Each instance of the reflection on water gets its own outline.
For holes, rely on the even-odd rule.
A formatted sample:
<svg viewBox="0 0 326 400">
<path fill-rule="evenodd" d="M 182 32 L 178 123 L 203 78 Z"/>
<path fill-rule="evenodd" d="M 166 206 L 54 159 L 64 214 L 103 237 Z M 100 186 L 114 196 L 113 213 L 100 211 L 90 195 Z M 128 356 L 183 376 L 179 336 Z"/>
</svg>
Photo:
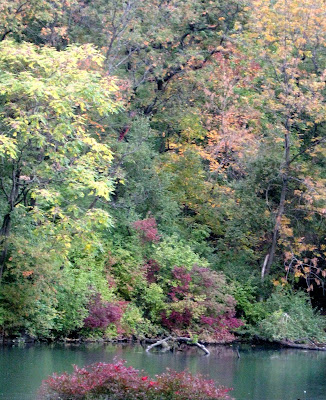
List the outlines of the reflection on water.
<svg viewBox="0 0 326 400">
<path fill-rule="evenodd" d="M 240 359 L 232 346 L 218 346 L 210 348 L 211 356 L 207 357 L 193 347 L 183 352 L 169 353 L 146 353 L 141 346 L 92 344 L 84 345 L 57 345 L 9 346 L 0 347 L 0 400 L 35 400 L 35 394 L 43 379 L 54 372 L 72 371 L 72 363 L 81 366 L 100 361 L 111 362 L 115 357 L 125 359 L 127 364 L 146 371 L 146 374 L 153 375 L 163 372 L 167 367 L 178 371 L 187 369 L 193 373 L 201 373 L 213 379 L 217 382 L 225 386 L 234 388 L 232 395 L 238 400 L 326 400 L 326 352 L 319 352 L 288 349 L 281 350 L 244 346 L 240 346 Z"/>
</svg>

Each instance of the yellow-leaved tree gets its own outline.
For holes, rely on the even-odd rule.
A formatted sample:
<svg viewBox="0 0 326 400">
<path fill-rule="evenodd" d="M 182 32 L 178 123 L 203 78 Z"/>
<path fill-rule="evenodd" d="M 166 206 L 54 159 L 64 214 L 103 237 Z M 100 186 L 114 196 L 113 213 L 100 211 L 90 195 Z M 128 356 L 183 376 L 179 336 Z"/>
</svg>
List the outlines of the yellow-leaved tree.
<svg viewBox="0 0 326 400">
<path fill-rule="evenodd" d="M 18 298 L 25 310 L 22 318 L 33 318 L 38 308 L 46 307 L 54 312 L 52 306 L 56 302 L 55 285 L 59 278 L 59 272 L 70 262 L 68 256 L 71 248 L 90 249 L 97 239 L 96 232 L 111 225 L 110 215 L 96 200 L 101 199 L 106 203 L 113 189 L 113 184 L 109 171 L 112 158 L 111 150 L 104 140 L 105 129 L 101 124 L 121 107 L 115 98 L 118 89 L 115 81 L 102 71 L 103 57 L 91 46 L 72 46 L 61 52 L 49 47 L 39 47 L 26 43 L 18 44 L 8 40 L 0 42 L 0 207 L 0 283 L 2 287 L 2 296 L 0 300 Z M 19 288 L 26 287 L 22 292 L 26 299 L 10 294 Z M 11 304 L 11 310 L 17 313 L 18 305 Z M 7 326 L 11 319 L 7 316 Z"/>
</svg>

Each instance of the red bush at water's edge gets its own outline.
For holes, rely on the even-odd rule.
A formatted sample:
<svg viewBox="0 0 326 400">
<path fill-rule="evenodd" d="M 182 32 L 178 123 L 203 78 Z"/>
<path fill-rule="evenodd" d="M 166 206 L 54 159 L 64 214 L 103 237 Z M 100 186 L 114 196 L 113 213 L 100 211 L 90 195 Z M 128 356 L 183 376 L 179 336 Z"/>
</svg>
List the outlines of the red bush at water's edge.
<svg viewBox="0 0 326 400">
<path fill-rule="evenodd" d="M 125 361 L 117 361 L 112 364 L 100 363 L 94 364 L 84 368 L 74 367 L 74 372 L 70 374 L 65 373 L 61 375 L 55 374 L 43 382 L 39 394 L 38 400 L 77 400 L 96 399 L 125 400 L 202 400 L 231 399 L 228 395 L 229 389 L 222 387 L 216 387 L 213 381 L 204 379 L 202 376 L 197 375 L 195 376 L 187 372 L 177 372 L 168 370 L 164 374 L 155 376 L 152 380 L 146 376 L 142 376 L 139 371 L 131 367 L 125 366 Z"/>
</svg>

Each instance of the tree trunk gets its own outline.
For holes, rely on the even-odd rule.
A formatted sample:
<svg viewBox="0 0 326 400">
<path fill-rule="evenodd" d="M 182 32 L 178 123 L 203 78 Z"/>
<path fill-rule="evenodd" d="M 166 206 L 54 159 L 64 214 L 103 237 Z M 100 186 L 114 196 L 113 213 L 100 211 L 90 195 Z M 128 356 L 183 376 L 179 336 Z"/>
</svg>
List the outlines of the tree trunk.
<svg viewBox="0 0 326 400">
<path fill-rule="evenodd" d="M 19 181 L 20 175 L 20 168 L 13 167 L 12 176 L 12 185 L 9 196 L 7 196 L 8 203 L 9 209 L 4 217 L 1 229 L 0 230 L 0 244 L 1 248 L 0 253 L 0 286 L 2 279 L 5 268 L 6 259 L 8 250 L 8 239 L 10 234 L 11 222 L 11 214 L 17 204 L 19 196 L 19 189 L 20 185 Z"/>
<path fill-rule="evenodd" d="M 277 246 L 277 242 L 281 225 L 281 220 L 284 213 L 285 203 L 286 199 L 286 195 L 288 184 L 288 178 L 285 176 L 283 176 L 282 190 L 281 193 L 279 206 L 274 226 L 272 239 L 272 243 L 269 251 L 265 258 L 262 270 L 261 275 L 262 280 L 264 280 L 265 276 L 269 274 L 271 266 L 274 260 L 275 255 Z"/>
<path fill-rule="evenodd" d="M 275 342 L 278 343 L 286 347 L 300 349 L 307 350 L 326 351 L 326 345 L 324 344 L 318 344 L 314 343 L 308 344 L 301 344 L 297 343 L 287 340 L 280 340 Z"/>
<path fill-rule="evenodd" d="M 11 213 L 9 213 L 5 215 L 2 226 L 0 232 L 0 244 L 2 248 L 0 255 L 0 285 L 1 283 L 3 274 L 5 266 L 6 256 L 7 258 L 8 245 L 7 240 L 9 236 L 10 232 L 11 220 Z"/>
<path fill-rule="evenodd" d="M 282 176 L 282 187 L 278 209 L 272 234 L 272 241 L 270 249 L 264 260 L 261 272 L 261 280 L 263 281 L 266 275 L 270 274 L 270 270 L 274 260 L 277 247 L 277 242 L 278 240 L 282 217 L 283 217 L 285 208 L 286 196 L 288 188 L 289 171 L 290 161 L 290 143 L 288 123 L 287 121 L 285 127 L 287 131 L 285 135 L 285 152 L 284 150 L 285 161 L 283 165 L 284 169 Z"/>
</svg>

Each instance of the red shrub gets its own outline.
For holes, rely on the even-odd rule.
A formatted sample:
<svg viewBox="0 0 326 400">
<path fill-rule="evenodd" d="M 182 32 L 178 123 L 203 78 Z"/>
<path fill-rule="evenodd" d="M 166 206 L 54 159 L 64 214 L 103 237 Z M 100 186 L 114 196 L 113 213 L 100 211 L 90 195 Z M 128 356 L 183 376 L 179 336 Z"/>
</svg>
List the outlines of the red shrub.
<svg viewBox="0 0 326 400">
<path fill-rule="evenodd" d="M 227 330 L 227 331 L 236 329 L 243 325 L 242 321 L 234 317 L 234 316 L 223 315 L 218 317 L 213 317 L 201 316 L 201 323 L 213 327 L 218 330 Z"/>
<path fill-rule="evenodd" d="M 169 294 L 172 300 L 175 301 L 183 299 L 189 292 L 189 285 L 192 279 L 190 273 L 187 273 L 187 271 L 185 267 L 174 267 L 173 271 L 172 272 L 173 278 L 179 282 L 179 285 L 175 286 L 172 287 L 170 292 Z"/>
<path fill-rule="evenodd" d="M 178 373 L 173 371 L 168 371 L 152 380 L 145 376 L 141 376 L 138 371 L 131 367 L 126 367 L 122 361 L 118 361 L 113 364 L 98 363 L 85 368 L 79 368 L 75 366 L 73 374 L 54 375 L 43 382 L 39 394 L 39 400 L 72 400 L 74 399 L 85 400 L 91 396 L 99 396 L 104 395 L 113 400 L 204 400 L 231 399 L 227 394 L 230 390 L 222 387 L 216 387 L 213 381 L 206 380 L 199 376 L 194 376 L 187 372 Z"/>
<path fill-rule="evenodd" d="M 180 335 L 191 333 L 199 336 L 201 340 L 212 342 L 229 342 L 235 339 L 233 332 L 235 329 L 242 325 L 242 321 L 234 317 L 235 313 L 235 301 L 229 290 L 224 276 L 208 268 L 199 267 L 195 265 L 189 272 L 185 267 L 174 267 L 171 273 L 171 283 L 168 287 L 168 303 L 172 303 L 170 307 L 170 313 L 164 311 L 161 315 L 161 324 L 170 331 Z M 194 312 L 200 308 L 201 316 Z"/>
<path fill-rule="evenodd" d="M 139 220 L 133 223 L 133 226 L 136 231 L 141 235 L 141 239 L 145 242 L 153 242 L 157 243 L 160 239 L 160 234 L 159 236 L 155 218 L 151 217 L 143 220 Z"/>
<path fill-rule="evenodd" d="M 214 340 L 222 342 L 226 342 L 233 341 L 235 338 L 232 332 L 233 331 L 243 325 L 242 321 L 236 318 L 235 318 L 233 314 L 225 314 L 217 317 L 207 316 L 202 315 L 200 321 L 202 327 L 210 337 L 210 339 L 214 341 Z"/>
<path fill-rule="evenodd" d="M 178 329 L 185 329 L 189 327 L 191 323 L 192 319 L 192 314 L 190 310 L 186 308 L 183 312 L 173 311 L 171 313 L 168 317 L 165 311 L 164 311 L 161 316 L 161 321 L 163 326 L 171 330 Z"/>
</svg>

